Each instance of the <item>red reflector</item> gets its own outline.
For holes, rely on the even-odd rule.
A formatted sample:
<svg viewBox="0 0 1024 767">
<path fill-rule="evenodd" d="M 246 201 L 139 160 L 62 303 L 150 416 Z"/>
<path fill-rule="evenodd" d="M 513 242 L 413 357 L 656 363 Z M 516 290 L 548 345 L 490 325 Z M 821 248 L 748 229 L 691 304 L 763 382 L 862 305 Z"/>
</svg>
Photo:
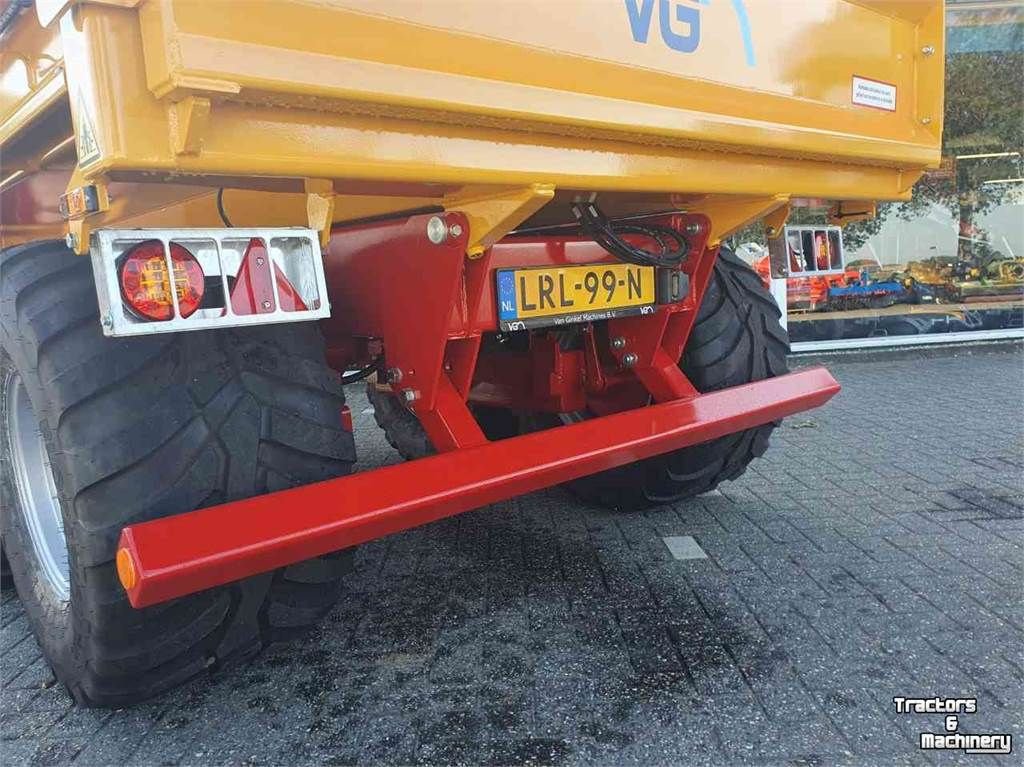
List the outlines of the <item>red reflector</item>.
<svg viewBox="0 0 1024 767">
<path fill-rule="evenodd" d="M 341 423 L 343 430 L 351 433 L 353 430 L 353 420 L 351 410 L 347 404 L 342 406 L 341 411 Z"/>
<path fill-rule="evenodd" d="M 141 318 L 149 320 L 168 320 L 174 318 L 174 312 L 171 285 L 163 244 L 157 240 L 149 240 L 134 246 L 126 253 L 120 266 L 120 282 L 123 300 Z M 201 304 L 204 292 L 204 274 L 197 260 L 188 250 L 176 243 L 170 243 L 170 252 L 173 269 L 173 279 L 181 318 L 188 318 Z"/>
</svg>

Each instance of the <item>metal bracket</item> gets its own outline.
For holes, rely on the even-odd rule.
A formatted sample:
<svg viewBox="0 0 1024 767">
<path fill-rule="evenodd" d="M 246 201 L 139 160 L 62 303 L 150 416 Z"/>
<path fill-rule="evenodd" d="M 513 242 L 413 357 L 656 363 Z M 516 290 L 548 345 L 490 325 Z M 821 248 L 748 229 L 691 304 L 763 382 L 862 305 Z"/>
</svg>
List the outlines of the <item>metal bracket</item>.
<svg viewBox="0 0 1024 767">
<path fill-rule="evenodd" d="M 321 248 L 326 249 L 330 242 L 335 206 L 335 195 L 332 181 L 328 179 L 308 179 L 303 180 L 306 196 L 307 213 L 309 228 L 319 232 Z"/>
<path fill-rule="evenodd" d="M 384 347 L 390 388 L 420 420 L 435 449 L 442 452 L 485 443 L 486 439 L 466 405 L 465 398 L 479 346 L 479 337 L 455 339 L 454 345 L 449 337 L 453 308 L 463 304 L 468 222 L 460 212 L 440 215 L 425 214 L 368 223 L 335 230 L 326 266 L 336 311 L 327 324 L 327 335 L 380 339 Z"/>
<path fill-rule="evenodd" d="M 789 200 L 788 196 L 782 195 L 759 197 L 741 197 L 725 195 L 712 195 L 690 206 L 689 211 L 702 213 L 710 219 L 711 231 L 708 240 L 708 247 L 718 246 L 722 240 L 744 226 L 764 218 L 781 207 L 788 205 Z"/>
<path fill-rule="evenodd" d="M 70 189 L 58 199 L 58 211 L 65 220 L 80 218 L 107 210 L 109 206 L 109 198 L 106 185 L 93 183 Z"/>
<path fill-rule="evenodd" d="M 328 335 L 382 339 L 388 364 L 402 375 L 395 391 L 408 391 L 406 402 L 418 415 L 435 409 L 453 309 L 462 303 L 467 222 L 460 213 L 439 215 L 425 214 L 335 229 L 325 266 L 335 310 L 326 330 Z M 430 240 L 428 233 L 435 218 L 450 232 L 457 226 L 461 234 L 450 234 L 440 241 Z"/>
<path fill-rule="evenodd" d="M 211 103 L 208 98 L 188 95 L 183 99 L 170 105 L 169 110 L 169 123 L 173 148 L 176 154 L 198 154 L 202 148 L 203 138 L 209 125 Z"/>
<path fill-rule="evenodd" d="M 110 209 L 109 185 L 105 177 L 95 178 L 87 182 L 80 169 L 76 168 L 72 173 L 66 192 L 58 203 L 58 208 L 62 205 L 68 206 L 67 236 L 66 243 L 77 255 L 89 255 L 91 233 L 95 227 L 103 223 L 103 214 Z M 94 197 L 96 203 L 95 210 L 85 208 L 80 211 L 71 211 L 72 202 L 79 197 Z M 91 187 L 94 191 L 87 195 L 84 190 Z M 99 216 L 94 220 L 90 220 L 88 216 Z"/>
<path fill-rule="evenodd" d="M 789 273 L 788 245 L 786 243 L 786 223 L 791 212 L 791 206 L 788 202 L 764 217 L 763 222 L 766 232 L 769 254 L 769 272 L 771 277 L 777 279 L 787 277 Z"/>
<path fill-rule="evenodd" d="M 678 363 L 694 322 L 717 256 L 717 249 L 707 247 L 708 233 L 714 230 L 714 222 L 697 213 L 678 214 L 675 226 L 689 235 L 690 252 L 682 267 L 689 286 L 688 294 L 683 301 L 657 307 L 655 316 L 635 316 L 610 319 L 607 324 L 609 336 L 621 342 L 610 346 L 610 354 L 625 367 L 629 368 L 656 403 L 696 397 L 698 392 L 679 367 Z"/>
<path fill-rule="evenodd" d="M 827 219 L 830 224 L 842 226 L 847 224 L 874 218 L 877 211 L 877 206 L 875 202 L 857 201 L 839 201 L 829 209 Z"/>
<path fill-rule="evenodd" d="M 469 259 L 478 259 L 491 246 L 553 199 L 555 188 L 552 184 L 534 184 L 527 187 L 465 187 L 443 199 L 443 206 L 448 211 L 458 211 L 465 215 L 469 223 L 469 235 L 466 252 Z"/>
<path fill-rule="evenodd" d="M 769 239 L 781 237 L 784 233 L 784 228 L 791 212 L 791 205 L 787 202 L 764 217 L 763 222 L 766 230 L 766 234 Z"/>
</svg>

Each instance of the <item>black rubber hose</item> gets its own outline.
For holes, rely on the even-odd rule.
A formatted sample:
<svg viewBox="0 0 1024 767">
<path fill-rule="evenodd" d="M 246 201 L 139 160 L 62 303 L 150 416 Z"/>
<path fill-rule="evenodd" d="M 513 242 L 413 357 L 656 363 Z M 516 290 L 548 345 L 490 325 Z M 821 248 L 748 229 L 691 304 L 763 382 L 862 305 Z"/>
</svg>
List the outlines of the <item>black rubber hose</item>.
<svg viewBox="0 0 1024 767">
<path fill-rule="evenodd" d="M 577 203 L 572 206 L 573 213 L 579 222 L 582 231 L 609 252 L 623 262 L 644 266 L 665 267 L 670 268 L 677 267 L 685 258 L 689 249 L 686 239 L 679 233 L 669 227 L 651 224 L 612 222 L 592 203 Z M 659 253 L 631 245 L 620 237 L 629 234 L 644 236 L 657 242 L 660 249 Z"/>
<path fill-rule="evenodd" d="M 6 32 L 20 13 L 32 5 L 32 0 L 12 0 L 0 13 L 0 37 Z"/>
<path fill-rule="evenodd" d="M 342 386 L 358 382 L 367 378 L 380 369 L 382 358 L 378 358 L 366 367 L 352 373 L 341 375 L 341 382 Z"/>
<path fill-rule="evenodd" d="M 216 205 L 220 217 L 225 226 L 229 228 L 234 228 L 226 213 L 223 203 L 223 199 L 224 187 L 218 189 L 216 196 Z"/>
</svg>

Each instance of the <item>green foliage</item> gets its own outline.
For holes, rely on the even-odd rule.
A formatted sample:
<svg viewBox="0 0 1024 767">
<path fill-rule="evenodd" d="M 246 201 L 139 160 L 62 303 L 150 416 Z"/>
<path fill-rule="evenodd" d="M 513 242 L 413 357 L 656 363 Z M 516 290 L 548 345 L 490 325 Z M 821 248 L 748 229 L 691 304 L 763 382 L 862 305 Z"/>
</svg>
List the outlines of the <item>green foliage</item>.
<svg viewBox="0 0 1024 767">
<path fill-rule="evenodd" d="M 1024 147 L 1024 52 L 993 52 L 989 53 L 963 53 L 948 57 L 946 64 L 946 103 L 944 133 L 944 156 L 992 152 L 1021 151 Z M 1013 157 L 960 160 L 957 164 L 956 188 L 949 184 L 934 190 L 922 181 L 923 189 L 914 197 L 943 203 L 968 224 L 974 215 L 1002 202 L 1013 189 L 1009 184 L 983 185 L 989 179 L 1021 177 L 1022 173 L 1021 156 Z"/>
<path fill-rule="evenodd" d="M 1019 150 L 1024 143 L 1024 52 L 994 52 L 990 53 L 963 53 L 948 57 L 946 63 L 946 101 L 944 135 L 944 154 L 953 153 L 960 154 L 970 151 L 994 151 Z"/>
</svg>

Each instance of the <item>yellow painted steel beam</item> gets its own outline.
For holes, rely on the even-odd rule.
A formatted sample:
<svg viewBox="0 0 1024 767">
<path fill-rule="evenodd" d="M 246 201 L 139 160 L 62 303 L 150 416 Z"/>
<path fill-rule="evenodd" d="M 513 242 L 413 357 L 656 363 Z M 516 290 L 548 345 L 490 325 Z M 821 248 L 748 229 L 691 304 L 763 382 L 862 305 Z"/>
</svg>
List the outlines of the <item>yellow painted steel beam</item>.
<svg viewBox="0 0 1024 767">
<path fill-rule="evenodd" d="M 591 141 L 583 145 L 576 139 L 547 135 L 519 135 L 506 130 L 443 125 L 427 126 L 373 118 L 328 114 L 317 115 L 315 129 L 302 121 L 307 115 L 294 111 L 225 104 L 214 110 L 201 155 L 172 155 L 164 142 L 163 151 L 133 158 L 131 169 L 225 176 L 263 176 L 328 178 L 420 185 L 427 196 L 431 185 L 463 186 L 470 185 L 525 186 L 541 182 L 565 189 L 645 192 L 714 193 L 773 195 L 782 192 L 797 196 L 855 199 L 903 199 L 910 191 L 903 172 L 895 168 L 699 150 L 640 146 L 623 142 Z M 126 162 L 100 161 L 92 171 L 117 171 Z"/>
<path fill-rule="evenodd" d="M 436 5 L 392 0 L 332 0 L 288 6 L 286 25 L 282 3 L 246 3 L 244 13 L 210 15 L 203 4 L 182 0 L 162 0 L 145 4 L 140 13 L 148 89 L 160 97 L 202 91 L 230 98 L 244 92 L 247 103 L 312 104 L 325 111 L 363 111 L 412 119 L 473 125 L 501 124 L 587 138 L 718 148 L 806 157 L 856 159 L 863 162 L 928 165 L 938 161 L 936 137 L 942 112 L 931 109 L 934 91 L 918 83 L 922 28 L 930 23 L 941 34 L 942 4 L 939 0 L 916 0 L 922 12 L 912 18 L 848 0 L 787 3 L 784 24 L 779 22 L 776 2 L 746 2 L 753 61 L 744 60 L 738 20 L 729 2 L 704 5 L 700 45 L 686 56 L 666 45 L 655 18 L 645 29 L 621 0 L 570 1 L 516 0 L 503 3 L 463 3 L 438 26 Z M 850 103 L 853 75 L 891 83 L 898 94 L 891 113 Z M 322 29 L 345 30 L 344 47 Z"/>
<path fill-rule="evenodd" d="M 252 14 L 210 14 L 194 3 L 160 0 L 135 11 L 83 5 L 77 23 L 63 22 L 70 89 L 80 95 L 76 126 L 90 125 L 100 151 L 82 161 L 87 173 L 147 171 L 214 176 L 321 178 L 419 184 L 429 197 L 429 186 L 553 184 L 567 189 L 818 196 L 856 199 L 905 197 L 908 175 L 939 159 L 934 124 L 922 126 L 906 98 L 892 116 L 872 109 L 838 108 L 831 90 L 842 80 L 834 66 L 817 81 L 810 61 L 767 94 L 737 92 L 734 84 L 639 70 L 565 54 L 534 60 L 535 50 L 518 42 L 482 41 L 475 34 L 439 36 L 419 24 L 354 12 L 343 2 L 289 6 L 286 25 L 282 3 L 252 4 Z M 911 89 L 919 27 L 835 0 L 827 0 L 836 18 L 821 28 L 830 35 L 863 28 L 889 31 L 885 56 L 898 46 L 905 62 L 892 64 L 890 75 Z M 173 153 L 169 105 L 195 91 L 212 100 L 198 153 Z M 349 20 L 353 57 L 343 59 L 324 52 L 324 22 Z M 389 101 L 372 104 L 373 115 L 350 114 L 359 98 L 330 90 L 338 83 L 373 84 L 373 95 Z M 398 92 L 398 75 L 419 83 L 416 91 L 446 99 L 447 108 L 424 113 L 412 97 Z M 347 67 L 357 53 L 386 71 L 387 77 L 335 77 L 334 65 Z M 469 76 L 475 93 L 508 105 L 497 112 L 469 104 L 457 94 Z M 571 92 L 557 64 L 589 73 L 580 93 Z M 870 74 L 883 65 L 882 51 L 862 55 Z M 369 43 L 359 30 L 394 32 L 386 42 Z M 687 117 L 678 111 L 695 106 L 695 93 L 704 99 L 705 111 Z M 793 98 L 797 81 L 802 89 L 822 91 L 814 98 Z M 687 94 L 678 104 L 666 95 L 674 83 Z M 430 80 L 439 73 L 451 78 L 447 89 Z M 215 44 L 220 55 L 189 53 Z M 246 88 L 226 87 L 236 75 Z M 417 55 L 422 65 L 410 72 L 408 64 Z M 629 125 L 605 117 L 624 114 Z M 673 136 L 672 123 L 690 136 Z M 520 124 L 509 108 L 531 122 Z M 272 35 L 263 23 L 276 19 Z M 649 110 L 671 109 L 659 118 Z M 742 79 L 729 69 L 724 78 Z M 509 72 L 516 62 L 530 65 Z"/>
<path fill-rule="evenodd" d="M 0 145 L 6 144 L 13 138 L 24 131 L 49 110 L 67 97 L 67 92 L 63 72 L 58 69 L 51 72 L 39 86 L 25 96 L 24 100 L 12 108 L 0 124 Z"/>
<path fill-rule="evenodd" d="M 174 227 L 217 228 L 225 225 L 217 207 L 217 190 L 202 186 L 167 183 L 112 182 L 108 185 L 109 209 L 87 218 L 91 229 L 106 227 L 137 228 L 169 228 Z M 301 192 L 266 192 L 242 189 L 224 189 L 220 201 L 232 226 L 251 227 L 308 226 L 308 196 Z M 335 194 L 333 222 L 340 223 L 432 207 L 440 209 L 441 198 L 401 197 Z M 5 246 L 35 239 L 63 238 L 68 230 L 67 225 L 56 219 L 44 223 L 18 224 L 6 220 L 0 228 Z M 81 186 L 81 178 L 73 173 L 67 187 Z M 53 203 L 55 208 L 59 190 L 52 186 Z M 23 182 L 32 187 L 34 178 Z"/>
</svg>

